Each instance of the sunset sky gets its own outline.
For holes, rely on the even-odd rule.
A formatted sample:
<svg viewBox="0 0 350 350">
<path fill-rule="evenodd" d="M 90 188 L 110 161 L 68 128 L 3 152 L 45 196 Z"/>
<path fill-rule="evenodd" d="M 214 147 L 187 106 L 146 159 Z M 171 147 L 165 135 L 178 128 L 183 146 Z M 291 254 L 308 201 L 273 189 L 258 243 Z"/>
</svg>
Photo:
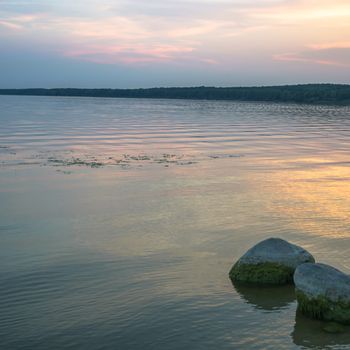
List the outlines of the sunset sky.
<svg viewBox="0 0 350 350">
<path fill-rule="evenodd" d="M 287 84 L 313 82 L 329 82 L 350 83 L 350 0 L 138 0 L 0 0 L 0 88 L 45 87 L 135 87 L 209 85 L 225 86 Z"/>
</svg>

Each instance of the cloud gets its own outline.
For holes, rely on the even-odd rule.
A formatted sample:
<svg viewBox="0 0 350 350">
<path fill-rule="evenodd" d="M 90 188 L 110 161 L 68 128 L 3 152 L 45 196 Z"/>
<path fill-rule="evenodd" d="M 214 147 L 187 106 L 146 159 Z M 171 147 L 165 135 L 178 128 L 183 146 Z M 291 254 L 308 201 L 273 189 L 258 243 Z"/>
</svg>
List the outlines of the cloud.
<svg viewBox="0 0 350 350">
<path fill-rule="evenodd" d="M 1 26 L 7 29 L 14 30 L 19 30 L 23 28 L 22 26 L 16 23 L 2 20 L 0 20 L 0 28 Z"/>
<path fill-rule="evenodd" d="M 39 55 L 46 54 L 74 62 L 78 61 L 91 62 L 101 65 L 152 66 L 157 70 L 160 65 L 170 68 L 179 66 L 199 70 L 201 66 L 216 72 L 224 72 L 233 76 L 237 73 L 248 76 L 260 74 L 266 76 L 274 74 L 275 61 L 278 60 L 286 73 L 298 62 L 309 68 L 311 64 L 343 68 L 348 68 L 348 34 L 350 30 L 350 4 L 348 0 L 151 0 L 52 0 L 48 1 L 40 0 L 0 0 L 0 44 L 2 48 L 16 52 L 34 51 Z"/>
<path fill-rule="evenodd" d="M 67 57 L 104 64 L 130 64 L 160 62 L 198 62 L 204 64 L 212 64 L 217 62 L 211 57 L 196 55 L 195 53 L 201 45 L 200 36 L 218 31 L 222 27 L 223 23 L 212 21 L 192 21 L 190 26 L 186 27 L 183 23 L 170 23 L 162 18 L 129 17 L 112 15 L 107 18 L 92 18 L 83 16 L 79 18 L 64 16 L 54 16 L 50 13 L 41 13 L 37 14 L 17 14 L 6 17 L 6 21 L 0 18 L 0 37 L 1 37 L 1 26 L 7 29 L 2 34 L 7 37 L 12 34 L 8 31 L 16 32 L 14 39 L 28 38 L 36 46 L 44 47 L 49 51 L 59 53 Z"/>
<path fill-rule="evenodd" d="M 344 42 L 337 43 L 331 43 L 312 45 L 307 49 L 301 52 L 297 53 L 287 53 L 276 55 L 272 58 L 279 61 L 289 61 L 300 62 L 323 65 L 328 65 L 342 67 L 350 67 L 350 43 Z"/>
<path fill-rule="evenodd" d="M 258 19 L 275 21 L 279 23 L 296 23 L 302 21 L 315 21 L 339 18 L 344 18 L 350 16 L 350 3 L 346 0 L 298 0 L 294 1 L 287 1 L 267 7 L 261 8 L 263 7 L 252 9 L 245 9 L 251 11 L 251 17 Z"/>
<path fill-rule="evenodd" d="M 159 45 L 154 45 L 153 47 L 138 45 L 109 46 L 105 46 L 94 46 L 76 50 L 65 51 L 64 54 L 67 57 L 71 57 L 93 62 L 98 63 L 112 64 L 121 63 L 130 64 L 139 63 L 160 62 L 178 60 L 180 55 L 182 56 L 193 51 L 194 49 L 190 47 L 182 47 L 166 45 L 163 46 Z"/>
<path fill-rule="evenodd" d="M 344 41 L 342 42 L 324 43 L 320 44 L 316 44 L 310 45 L 311 48 L 317 50 L 336 49 L 349 49 L 350 47 L 350 41 Z"/>
</svg>

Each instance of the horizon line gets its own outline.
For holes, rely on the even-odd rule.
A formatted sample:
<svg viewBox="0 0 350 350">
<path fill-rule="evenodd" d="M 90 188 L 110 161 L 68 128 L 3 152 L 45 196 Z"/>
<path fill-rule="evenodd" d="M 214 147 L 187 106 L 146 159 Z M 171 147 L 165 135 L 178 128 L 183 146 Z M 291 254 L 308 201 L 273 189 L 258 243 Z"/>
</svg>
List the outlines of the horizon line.
<svg viewBox="0 0 350 350">
<path fill-rule="evenodd" d="M 331 82 L 323 83 L 314 83 L 310 82 L 310 83 L 279 84 L 273 85 L 230 85 L 226 86 L 204 85 L 180 86 L 163 86 L 141 87 L 134 87 L 130 88 L 124 87 L 61 87 L 28 87 L 4 88 L 0 88 L 0 90 L 32 90 L 39 89 L 48 90 L 65 89 L 94 90 L 138 90 L 161 89 L 170 89 L 179 88 L 183 89 L 200 88 L 214 88 L 218 89 L 237 88 L 269 88 L 282 87 L 305 86 L 326 86 L 324 85 L 333 86 L 350 86 L 350 83 L 329 83 Z"/>
</svg>

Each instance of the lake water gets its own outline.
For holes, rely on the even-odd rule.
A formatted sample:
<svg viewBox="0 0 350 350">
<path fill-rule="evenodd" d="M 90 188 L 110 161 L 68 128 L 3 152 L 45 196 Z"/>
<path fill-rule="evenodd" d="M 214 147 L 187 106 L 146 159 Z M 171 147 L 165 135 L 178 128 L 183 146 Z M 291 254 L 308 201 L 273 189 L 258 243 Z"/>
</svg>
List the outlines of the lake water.
<svg viewBox="0 0 350 350">
<path fill-rule="evenodd" d="M 350 109 L 337 107 L 200 101 L 0 96 L 0 349 L 143 349 L 350 349 L 350 332 L 336 335 L 324 333 L 321 322 L 308 320 L 297 313 L 293 287 L 259 289 L 232 285 L 228 277 L 229 268 L 250 246 L 267 237 L 281 237 L 307 248 L 317 259 L 350 274 Z"/>
</svg>

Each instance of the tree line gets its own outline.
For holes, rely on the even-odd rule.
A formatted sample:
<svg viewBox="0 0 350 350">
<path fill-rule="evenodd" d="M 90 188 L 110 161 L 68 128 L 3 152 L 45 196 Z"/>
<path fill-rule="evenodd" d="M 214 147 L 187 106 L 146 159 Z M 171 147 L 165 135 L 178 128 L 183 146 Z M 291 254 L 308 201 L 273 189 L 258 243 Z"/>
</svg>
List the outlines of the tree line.
<svg viewBox="0 0 350 350">
<path fill-rule="evenodd" d="M 166 99 L 184 99 L 207 100 L 257 101 L 276 102 L 310 103 L 315 104 L 331 104 L 350 105 L 350 85 L 334 84 L 306 84 L 302 85 L 269 86 L 255 87 L 207 87 L 203 86 L 197 87 L 168 87 L 156 88 L 134 89 L 92 89 L 70 88 L 59 88 L 47 89 L 41 88 L 19 89 L 0 89 L 0 95 L 19 95 L 42 96 L 65 96 L 88 97 L 123 98 L 143 98 Z"/>
</svg>

